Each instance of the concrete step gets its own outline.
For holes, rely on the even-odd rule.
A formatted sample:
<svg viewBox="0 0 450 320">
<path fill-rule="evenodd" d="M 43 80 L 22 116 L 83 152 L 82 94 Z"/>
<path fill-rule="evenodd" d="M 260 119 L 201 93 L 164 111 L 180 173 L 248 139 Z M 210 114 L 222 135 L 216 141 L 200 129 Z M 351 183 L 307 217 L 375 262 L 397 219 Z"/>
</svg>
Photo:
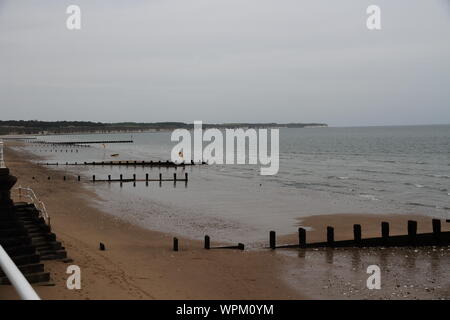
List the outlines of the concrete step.
<svg viewBox="0 0 450 320">
<path fill-rule="evenodd" d="M 17 236 L 17 237 L 21 236 L 25 236 L 28 234 L 25 228 L 11 228 L 11 229 L 7 229 L 1 230 L 0 235 L 5 238 L 8 237 L 13 237 Z"/>
<path fill-rule="evenodd" d="M 18 245 L 20 246 L 10 247 L 4 248 L 4 249 L 8 254 L 11 258 L 17 256 L 19 256 L 31 254 L 36 254 L 36 249 L 34 246 L 30 245 Z"/>
<path fill-rule="evenodd" d="M 41 241 L 39 240 L 48 241 L 56 241 L 56 235 L 53 233 L 44 233 L 42 234 L 30 234 L 32 241 Z"/>
<path fill-rule="evenodd" d="M 52 260 L 65 259 L 67 258 L 67 254 L 65 250 L 56 250 L 58 251 L 54 251 L 54 253 L 50 253 L 45 255 L 42 255 L 40 256 L 41 260 Z"/>
<path fill-rule="evenodd" d="M 17 266 L 22 265 L 24 265 L 38 263 L 40 262 L 40 256 L 37 254 L 25 254 L 27 255 L 23 255 L 11 257 L 11 258 Z"/>
<path fill-rule="evenodd" d="M 46 272 L 40 272 L 36 273 L 24 274 L 25 278 L 27 279 L 29 283 L 36 283 L 49 282 L 50 280 L 50 273 Z M 11 283 L 7 277 L 4 277 L 0 278 L 0 285 L 7 285 Z"/>
<path fill-rule="evenodd" d="M 44 272 L 44 264 L 40 263 L 36 263 L 34 264 L 30 264 L 19 266 L 18 267 L 19 270 L 24 274 L 35 273 Z M 6 276 L 2 270 L 0 268 L 0 278 Z"/>
<path fill-rule="evenodd" d="M 0 238 L 0 245 L 1 245 L 6 249 L 7 247 L 11 247 L 21 245 L 29 245 L 31 244 L 31 240 L 29 237 L 23 236 L 21 237 L 14 237 L 4 238 Z"/>
<path fill-rule="evenodd" d="M 43 250 L 60 250 L 63 248 L 61 242 L 53 241 L 51 242 L 41 242 L 38 244 L 35 243 L 33 244 L 36 249 L 40 251 Z"/>
</svg>

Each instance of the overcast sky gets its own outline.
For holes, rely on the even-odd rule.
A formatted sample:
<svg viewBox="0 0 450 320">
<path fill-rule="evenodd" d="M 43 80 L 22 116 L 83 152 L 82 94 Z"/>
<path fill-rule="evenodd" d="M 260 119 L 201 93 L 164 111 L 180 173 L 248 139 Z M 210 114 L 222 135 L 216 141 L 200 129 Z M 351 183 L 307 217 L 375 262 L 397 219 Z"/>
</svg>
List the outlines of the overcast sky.
<svg viewBox="0 0 450 320">
<path fill-rule="evenodd" d="M 133 0 L 61 1 L 0 0 L 0 119 L 85 120 L 110 122 L 127 121 L 153 122 L 157 121 L 254 122 L 325 122 L 336 126 L 450 123 L 450 0 Z M 66 7 L 71 4 L 80 5 L 82 12 L 82 31 L 69 31 L 66 27 Z M 366 27 L 366 7 L 371 4 L 380 5 L 382 12 L 382 31 L 369 31 Z"/>
</svg>

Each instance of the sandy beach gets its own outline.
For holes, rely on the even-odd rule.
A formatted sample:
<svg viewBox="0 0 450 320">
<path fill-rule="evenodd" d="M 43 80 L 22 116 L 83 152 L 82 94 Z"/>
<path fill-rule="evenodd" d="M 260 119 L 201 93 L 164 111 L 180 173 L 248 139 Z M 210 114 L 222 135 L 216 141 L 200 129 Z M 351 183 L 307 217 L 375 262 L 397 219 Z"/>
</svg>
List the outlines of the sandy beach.
<svg viewBox="0 0 450 320">
<path fill-rule="evenodd" d="M 313 251 L 305 253 L 312 259 L 299 259 L 298 250 L 204 250 L 201 242 L 180 237 L 180 252 L 172 252 L 172 235 L 142 228 L 132 225 L 96 208 L 89 203 L 98 196 L 85 189 L 82 184 L 74 179 L 63 181 L 63 173 L 57 170 L 51 170 L 32 163 L 33 155 L 7 147 L 5 151 L 6 164 L 18 179 L 16 186 L 30 186 L 45 204 L 51 217 L 52 229 L 66 248 L 69 257 L 74 262 L 45 261 L 45 270 L 51 272 L 52 286 L 35 286 L 37 292 L 44 299 L 270 299 L 347 298 L 342 292 L 346 287 L 330 274 L 330 266 L 339 266 L 339 260 L 345 265 L 345 255 L 362 251 L 362 249 L 334 250 L 335 260 L 330 263 L 330 251 Z M 364 237 L 380 235 L 380 221 L 390 221 L 392 234 L 405 234 L 407 220 L 413 218 L 418 221 L 418 232 L 431 232 L 431 221 L 430 217 L 414 216 L 336 214 L 313 216 L 298 221 L 298 225 L 312 228 L 307 233 L 307 241 L 321 241 L 325 239 L 325 230 L 327 225 L 335 226 L 336 240 L 353 238 L 352 225 L 359 222 L 362 226 Z M 71 264 L 79 265 L 82 275 L 82 290 L 68 290 L 66 286 L 66 268 Z M 436 285 L 441 288 L 431 293 L 432 298 L 445 298 L 450 291 L 447 279 L 445 283 L 435 279 Z M 354 298 L 391 298 L 390 288 L 376 295 L 366 292 L 355 293 Z M 425 282 L 429 278 L 416 277 L 421 290 L 415 292 L 417 297 L 428 297 L 430 293 Z M 0 286 L 0 299 L 17 299 L 16 295 L 10 286 Z M 439 264 L 445 264 L 449 257 L 449 251 L 446 247 L 435 260 Z M 296 235 L 279 236 L 278 243 L 296 243 Z M 363 268 L 366 261 L 358 260 L 360 286 L 365 275 Z M 367 250 L 360 254 L 370 257 L 378 257 L 378 252 Z M 333 282 L 336 288 L 332 290 L 321 285 L 322 281 Z M 408 249 L 391 249 L 394 256 L 404 254 Z M 99 242 L 106 244 L 106 251 L 99 251 Z M 445 277 L 449 275 L 439 271 L 435 277 Z M 347 273 L 352 277 L 356 272 L 350 267 Z M 443 223 L 443 230 L 450 230 L 449 224 Z M 418 261 L 427 261 L 425 257 L 417 257 Z M 409 298 L 402 294 L 396 298 Z M 8 142 L 9 147 L 17 142 Z M 410 275 L 406 273 L 398 279 Z M 310 279 L 316 279 L 316 285 Z M 341 274 L 345 275 L 340 265 Z M 342 252 L 347 253 L 340 258 Z"/>
<path fill-rule="evenodd" d="M 5 153 L 6 162 L 11 171 L 18 179 L 16 186 L 30 186 L 44 202 L 51 217 L 52 229 L 66 248 L 69 257 L 82 269 L 82 290 L 67 290 L 66 285 L 66 269 L 69 264 L 57 261 L 45 262 L 45 270 L 50 271 L 54 286 L 36 286 L 36 290 L 43 299 L 287 299 L 305 298 L 305 296 L 289 287 L 280 280 L 278 276 L 286 258 L 268 251 L 255 252 L 232 250 L 203 250 L 201 242 L 180 238 L 180 252 L 172 252 L 172 235 L 146 230 L 119 220 L 90 206 L 88 199 L 96 197 L 92 192 L 86 191 L 79 182 L 63 182 L 63 175 L 54 169 L 51 173 L 52 180 L 47 180 L 49 169 L 30 163 L 31 155 L 19 153 L 6 148 Z M 4 299 L 16 297 L 11 287 L 0 286 L 0 298 Z M 99 242 L 106 244 L 106 251 L 99 251 Z"/>
</svg>

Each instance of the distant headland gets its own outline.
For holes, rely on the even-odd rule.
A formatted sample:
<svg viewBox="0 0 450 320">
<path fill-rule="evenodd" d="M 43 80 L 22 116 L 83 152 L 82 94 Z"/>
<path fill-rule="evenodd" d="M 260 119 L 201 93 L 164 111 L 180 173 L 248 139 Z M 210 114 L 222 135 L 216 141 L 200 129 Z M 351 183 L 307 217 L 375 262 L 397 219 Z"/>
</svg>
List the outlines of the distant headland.
<svg viewBox="0 0 450 320">
<path fill-rule="evenodd" d="M 0 135 L 13 134 L 63 134 L 86 133 L 102 133 L 125 132 L 160 131 L 172 130 L 182 128 L 190 129 L 194 124 L 181 122 L 160 122 L 146 123 L 128 122 L 108 123 L 84 121 L 43 121 L 31 120 L 27 121 L 21 120 L 10 120 L 6 121 L 0 121 Z M 203 123 L 203 128 L 217 128 L 221 129 L 230 128 L 295 128 L 318 127 L 327 127 L 328 125 L 324 123 L 286 123 L 282 124 L 276 123 L 234 123 L 212 124 Z"/>
</svg>

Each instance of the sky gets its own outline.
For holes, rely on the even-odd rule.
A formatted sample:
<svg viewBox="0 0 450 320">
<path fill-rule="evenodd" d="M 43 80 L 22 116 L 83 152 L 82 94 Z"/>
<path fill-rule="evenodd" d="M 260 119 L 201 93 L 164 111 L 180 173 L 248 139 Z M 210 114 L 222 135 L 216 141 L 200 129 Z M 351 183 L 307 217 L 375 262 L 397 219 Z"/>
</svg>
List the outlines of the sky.
<svg viewBox="0 0 450 320">
<path fill-rule="evenodd" d="M 323 122 L 333 126 L 438 124 L 450 124 L 450 0 L 134 0 L 123 1 L 105 0 L 10 0 L 0 0 L 0 119 L 51 120 L 83 120 L 109 122 L 132 121 L 144 122 L 200 120 L 211 123 L 238 122 Z M 366 8 L 373 3 L 381 8 L 381 30 L 371 31 L 366 28 Z M 66 26 L 66 8 L 73 3 L 81 7 L 81 30 L 68 30 Z"/>
</svg>

